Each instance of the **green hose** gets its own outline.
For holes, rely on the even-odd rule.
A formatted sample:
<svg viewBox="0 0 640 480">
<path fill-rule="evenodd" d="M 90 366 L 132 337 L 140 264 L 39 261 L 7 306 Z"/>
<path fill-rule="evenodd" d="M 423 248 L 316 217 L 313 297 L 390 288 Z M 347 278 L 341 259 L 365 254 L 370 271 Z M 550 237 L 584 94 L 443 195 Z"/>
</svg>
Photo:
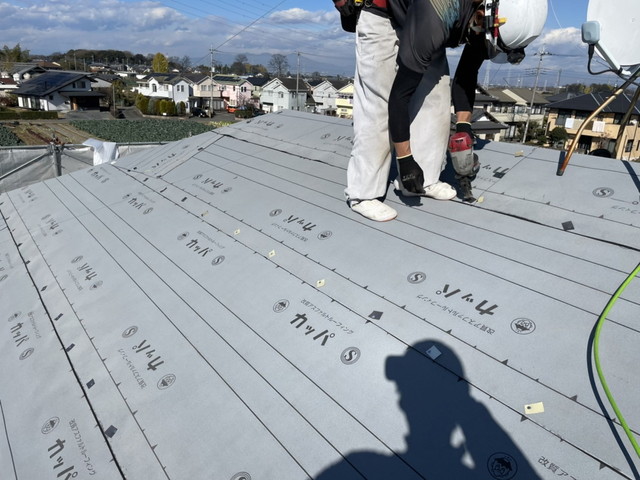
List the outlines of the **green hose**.
<svg viewBox="0 0 640 480">
<path fill-rule="evenodd" d="M 608 399 L 616 415 L 635 450 L 636 454 L 640 457 L 640 447 L 637 442 L 627 423 L 618 407 L 616 402 L 608 386 L 600 365 L 599 352 L 599 342 L 601 330 L 607 317 L 609 312 L 619 297 L 624 291 L 628 285 L 640 272 L 640 264 L 638 264 L 634 270 L 620 286 L 611 298 L 600 316 L 598 320 L 594 337 L 594 358 L 597 371 L 600 381 Z"/>
</svg>

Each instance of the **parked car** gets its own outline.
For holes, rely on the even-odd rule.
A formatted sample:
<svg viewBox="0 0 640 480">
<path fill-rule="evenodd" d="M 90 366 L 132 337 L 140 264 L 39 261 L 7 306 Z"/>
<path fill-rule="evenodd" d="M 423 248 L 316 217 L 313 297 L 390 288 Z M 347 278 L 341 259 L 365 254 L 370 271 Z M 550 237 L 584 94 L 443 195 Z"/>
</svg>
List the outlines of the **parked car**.
<svg viewBox="0 0 640 480">
<path fill-rule="evenodd" d="M 228 113 L 235 113 L 238 108 L 237 106 L 233 105 L 228 105 L 226 110 L 227 110 Z M 242 108 L 241 106 L 240 108 Z"/>
<path fill-rule="evenodd" d="M 198 117 L 205 118 L 209 116 L 208 112 L 203 109 L 196 107 L 195 107 L 191 109 L 191 112 L 192 116 L 196 116 Z M 212 112 L 212 116 L 215 115 L 215 112 Z"/>
</svg>

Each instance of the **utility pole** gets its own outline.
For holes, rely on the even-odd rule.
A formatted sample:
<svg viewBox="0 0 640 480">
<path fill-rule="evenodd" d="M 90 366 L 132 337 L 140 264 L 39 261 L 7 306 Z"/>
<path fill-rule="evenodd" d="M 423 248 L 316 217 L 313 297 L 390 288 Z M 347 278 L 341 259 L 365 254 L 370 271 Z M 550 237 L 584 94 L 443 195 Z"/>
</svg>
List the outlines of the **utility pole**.
<svg viewBox="0 0 640 480">
<path fill-rule="evenodd" d="M 492 62 L 485 62 L 485 75 L 483 84 L 483 88 L 487 89 L 489 85 L 490 77 L 490 67 Z"/>
<path fill-rule="evenodd" d="M 214 52 L 213 45 L 211 45 L 210 50 L 210 91 L 209 114 L 209 118 L 212 118 L 213 114 L 213 81 L 214 59 Z"/>
<path fill-rule="evenodd" d="M 538 64 L 536 70 L 536 77 L 533 91 L 530 104 L 523 136 L 521 143 L 525 144 L 528 131 L 535 98 L 537 87 L 538 87 L 539 77 L 541 69 L 543 57 L 551 54 L 544 49 L 544 46 L 539 52 L 534 54 L 539 56 Z"/>
<path fill-rule="evenodd" d="M 300 66 L 300 53 L 301 52 L 297 51 L 297 66 L 296 87 L 296 110 L 300 111 L 299 98 L 299 86 Z"/>
</svg>

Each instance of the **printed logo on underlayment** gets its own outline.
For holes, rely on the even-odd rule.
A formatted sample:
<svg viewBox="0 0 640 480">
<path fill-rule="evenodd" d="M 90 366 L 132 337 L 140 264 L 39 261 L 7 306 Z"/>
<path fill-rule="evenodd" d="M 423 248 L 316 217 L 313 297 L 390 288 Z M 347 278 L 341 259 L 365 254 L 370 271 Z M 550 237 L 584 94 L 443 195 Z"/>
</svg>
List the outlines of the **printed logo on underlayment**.
<svg viewBox="0 0 640 480">
<path fill-rule="evenodd" d="M 347 365 L 351 365 L 355 363 L 359 360 L 361 356 L 361 351 L 356 347 L 349 347 L 342 352 L 341 356 L 341 360 L 343 364 Z"/>
<path fill-rule="evenodd" d="M 274 209 L 268 214 L 272 217 L 275 217 L 280 215 L 281 213 L 282 215 L 282 210 L 280 209 Z"/>
<path fill-rule="evenodd" d="M 320 233 L 317 238 L 320 240 L 326 240 L 332 237 L 332 232 L 330 231 L 324 231 Z"/>
<path fill-rule="evenodd" d="M 285 311 L 289 306 L 290 302 L 286 299 L 282 299 L 275 303 L 273 307 L 273 311 L 276 313 L 281 313 Z"/>
<path fill-rule="evenodd" d="M 221 255 L 214 258 L 211 263 L 214 267 L 223 263 L 225 259 L 225 256 Z"/>
<path fill-rule="evenodd" d="M 251 477 L 249 473 L 245 472 L 240 472 L 232 476 L 230 480 L 251 480 Z"/>
<path fill-rule="evenodd" d="M 511 329 L 516 333 L 520 335 L 527 335 L 532 333 L 535 331 L 536 327 L 535 323 L 531 320 L 526 318 L 517 318 L 511 322 Z"/>
<path fill-rule="evenodd" d="M 19 357 L 20 360 L 24 360 L 31 356 L 33 354 L 34 350 L 32 347 L 28 348 L 21 353 Z"/>
<path fill-rule="evenodd" d="M 602 198 L 606 198 L 610 197 L 614 194 L 614 190 L 608 187 L 601 187 L 594 189 L 592 193 L 595 197 Z"/>
<path fill-rule="evenodd" d="M 414 272 L 409 275 L 408 275 L 407 279 L 410 283 L 414 284 L 418 284 L 424 282 L 426 279 L 426 274 L 422 272 Z"/>
<path fill-rule="evenodd" d="M 122 336 L 124 338 L 129 338 L 136 334 L 138 330 L 138 327 L 136 326 L 133 326 L 129 327 L 123 331 Z"/>
<path fill-rule="evenodd" d="M 176 381 L 176 376 L 173 374 L 168 374 L 164 376 L 158 381 L 157 387 L 158 389 L 163 390 L 168 388 L 172 386 Z"/>
<path fill-rule="evenodd" d="M 78 256 L 74 258 L 73 258 L 71 262 L 73 264 L 77 263 L 83 260 L 83 256 Z"/>
<path fill-rule="evenodd" d="M 59 425 L 60 421 L 61 420 L 57 417 L 53 417 L 49 419 L 48 419 L 42 427 L 41 429 L 41 433 L 46 435 L 50 433 Z"/>
<path fill-rule="evenodd" d="M 505 453 L 494 453 L 489 459 L 487 465 L 490 475 L 497 480 L 510 480 L 514 478 L 517 472 L 517 463 L 513 457 Z"/>
</svg>

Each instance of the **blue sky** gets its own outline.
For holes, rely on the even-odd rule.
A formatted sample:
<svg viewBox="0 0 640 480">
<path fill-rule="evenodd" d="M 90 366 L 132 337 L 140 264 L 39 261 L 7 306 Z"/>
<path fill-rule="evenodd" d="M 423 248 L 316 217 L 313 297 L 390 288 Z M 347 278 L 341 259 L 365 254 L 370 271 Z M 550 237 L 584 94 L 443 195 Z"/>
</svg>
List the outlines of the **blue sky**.
<svg viewBox="0 0 640 480">
<path fill-rule="evenodd" d="M 17 43 L 34 54 L 48 54 L 77 48 L 121 50 L 145 54 L 163 53 L 168 56 L 182 57 L 189 56 L 194 64 L 210 64 L 210 48 L 215 49 L 214 60 L 230 64 L 238 54 L 246 55 L 250 62 L 266 64 L 274 52 L 287 55 L 291 70 L 295 72 L 299 59 L 301 71 L 352 76 L 354 68 L 354 36 L 340 30 L 338 14 L 330 0 L 55 0 L 46 1 L 16 0 L 0 0 L 0 43 L 12 47 Z M 590 77 L 586 71 L 586 50 L 580 39 L 580 26 L 586 19 L 588 0 L 550 0 L 549 14 L 543 35 L 528 49 L 528 58 L 518 67 L 492 65 L 481 71 L 480 82 L 531 86 L 540 65 L 539 83 L 550 86 L 581 81 L 589 83 L 615 81 L 615 77 Z M 454 69 L 461 49 L 449 51 L 451 64 Z M 552 55 L 544 56 L 541 66 L 535 53 L 543 48 Z"/>
</svg>

